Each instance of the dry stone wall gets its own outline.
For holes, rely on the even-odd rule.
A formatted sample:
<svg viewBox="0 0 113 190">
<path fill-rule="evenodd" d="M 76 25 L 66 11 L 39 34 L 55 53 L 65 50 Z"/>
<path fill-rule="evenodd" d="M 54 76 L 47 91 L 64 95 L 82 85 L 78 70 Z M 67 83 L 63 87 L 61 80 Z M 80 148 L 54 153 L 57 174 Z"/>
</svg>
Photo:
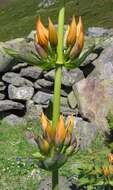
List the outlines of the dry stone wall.
<svg viewBox="0 0 113 190">
<path fill-rule="evenodd" d="M 113 113 L 113 55 L 113 29 L 106 29 L 93 27 L 89 28 L 86 34 L 86 39 L 85 48 L 94 43 L 96 43 L 96 49 L 86 60 L 81 67 L 69 71 L 64 68 L 63 69 L 62 85 L 61 96 L 61 111 L 66 117 L 72 113 L 75 117 L 75 131 L 81 136 L 80 141 L 84 141 L 84 137 L 86 143 L 80 143 L 82 147 L 86 146 L 95 138 L 97 130 L 107 131 L 107 122 L 106 118 L 109 111 Z M 34 45 L 33 41 L 34 31 L 32 31 L 27 38 L 20 38 L 5 42 L 0 42 L 0 119 L 11 124 L 15 124 L 30 121 L 37 120 L 42 110 L 51 118 L 51 113 L 53 97 L 54 83 L 54 76 L 55 72 L 54 69 L 49 71 L 43 71 L 41 68 L 29 65 L 25 62 L 18 61 L 11 57 L 6 54 L 3 47 L 9 47 L 14 48 L 19 51 L 25 55 L 30 51 L 34 51 Z M 80 125 L 84 125 L 83 130 L 82 131 Z M 87 137 L 87 134 L 94 134 L 90 136 L 92 137 Z"/>
</svg>

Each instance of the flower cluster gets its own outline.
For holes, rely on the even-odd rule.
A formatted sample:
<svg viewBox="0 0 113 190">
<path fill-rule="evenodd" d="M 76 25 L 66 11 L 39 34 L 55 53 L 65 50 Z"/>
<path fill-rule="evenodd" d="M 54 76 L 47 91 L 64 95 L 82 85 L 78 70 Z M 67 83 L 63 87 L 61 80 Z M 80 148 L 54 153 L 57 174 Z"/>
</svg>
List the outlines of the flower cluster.
<svg viewBox="0 0 113 190">
<path fill-rule="evenodd" d="M 44 27 L 44 26 L 41 21 L 39 17 L 36 26 L 35 44 L 36 49 L 40 57 L 45 58 L 47 58 L 47 53 L 50 48 L 54 48 L 53 49 L 57 47 L 58 39 L 57 31 L 56 31 L 55 27 L 52 22 L 50 18 L 48 20 L 49 24 L 48 25 L 48 29 Z M 78 57 L 83 47 L 84 43 L 84 36 L 83 27 L 82 18 L 80 17 L 79 16 L 78 23 L 77 25 L 74 15 L 71 22 L 68 26 L 67 30 L 65 34 L 64 40 L 65 48 L 65 53 L 67 49 L 69 51 L 67 51 L 68 53 L 70 58 L 74 58 Z"/>
<path fill-rule="evenodd" d="M 77 142 L 75 137 L 73 133 L 74 119 L 73 115 L 69 117 L 66 123 L 66 128 L 63 116 L 61 115 L 58 121 L 57 125 L 55 129 L 52 127 L 50 122 L 43 112 L 41 115 L 40 121 L 41 119 L 42 132 L 42 136 L 37 136 L 39 135 L 34 134 L 34 137 L 35 141 L 38 145 L 40 152 L 43 156 L 42 158 L 39 162 L 39 166 L 45 169 L 50 170 L 55 167 L 59 168 L 60 167 L 64 164 L 69 156 L 74 152 L 77 145 Z"/>
<path fill-rule="evenodd" d="M 113 154 L 111 153 L 109 153 L 108 156 L 109 165 L 102 168 L 103 173 L 105 177 L 107 177 L 111 175 L 113 176 Z"/>
</svg>

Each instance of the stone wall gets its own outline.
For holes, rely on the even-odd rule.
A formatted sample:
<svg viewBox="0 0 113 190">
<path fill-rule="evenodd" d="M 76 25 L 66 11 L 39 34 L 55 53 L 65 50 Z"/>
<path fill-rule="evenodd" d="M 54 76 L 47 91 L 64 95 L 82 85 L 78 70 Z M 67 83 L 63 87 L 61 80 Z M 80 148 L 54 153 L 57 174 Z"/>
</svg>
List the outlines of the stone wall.
<svg viewBox="0 0 113 190">
<path fill-rule="evenodd" d="M 61 96 L 61 112 L 66 116 L 72 113 L 76 116 L 75 125 L 83 125 L 82 130 L 78 127 L 77 129 L 81 135 L 83 139 L 87 136 L 88 132 L 94 136 L 85 141 L 90 144 L 90 139 L 93 139 L 96 134 L 96 130 L 107 131 L 107 122 L 106 118 L 109 112 L 113 112 L 113 30 L 111 29 L 109 30 L 101 28 L 89 28 L 86 34 L 86 42 L 84 48 L 88 48 L 88 46 L 95 42 L 96 44 L 96 49 L 87 59 L 80 68 L 74 69 L 69 71 L 64 68 L 63 69 L 62 85 Z M 26 39 L 22 38 L 0 43 L 0 118 L 3 121 L 7 121 L 12 124 L 16 124 L 23 121 L 24 122 L 28 121 L 37 120 L 42 110 L 51 118 L 52 103 L 53 99 L 54 81 L 54 70 L 47 71 L 43 71 L 41 68 L 29 65 L 28 63 L 15 60 L 11 57 L 6 54 L 3 47 L 9 47 L 14 48 L 26 55 L 29 51 L 34 50 L 34 45 L 33 40 L 34 32 L 33 30 Z"/>
</svg>

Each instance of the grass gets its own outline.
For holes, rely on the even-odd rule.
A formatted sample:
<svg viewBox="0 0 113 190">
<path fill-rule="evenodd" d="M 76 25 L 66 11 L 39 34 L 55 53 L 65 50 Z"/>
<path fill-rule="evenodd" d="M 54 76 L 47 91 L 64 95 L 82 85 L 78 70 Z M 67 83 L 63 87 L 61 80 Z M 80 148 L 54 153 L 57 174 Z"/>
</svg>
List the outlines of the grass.
<svg viewBox="0 0 113 190">
<path fill-rule="evenodd" d="M 8 40 L 13 38 L 25 36 L 29 34 L 31 30 L 35 29 L 35 25 L 36 17 L 40 14 L 45 24 L 47 24 L 47 15 L 51 16 L 55 23 L 57 23 L 57 19 L 59 7 L 59 3 L 57 1 L 57 4 L 47 9 L 39 9 L 38 6 L 39 0 L 26 0 L 28 1 L 22 0 L 12 0 L 8 1 L 4 1 L 4 6 L 1 2 L 0 9 L 0 41 L 3 41 Z M 66 17 L 65 21 L 68 22 L 72 14 L 78 15 L 82 15 L 84 19 L 84 23 L 86 28 L 90 26 L 101 26 L 106 27 L 108 28 L 113 27 L 113 0 L 94 0 L 96 1 L 88 0 L 81 0 L 83 1 L 78 0 L 66 0 Z M 79 2 L 79 5 L 77 5 L 77 1 Z"/>
<path fill-rule="evenodd" d="M 50 173 L 40 169 L 32 158 L 32 153 L 36 152 L 37 151 L 37 147 L 36 147 L 31 144 L 29 144 L 25 137 L 25 136 L 26 131 L 31 130 L 31 128 L 24 126 L 10 126 L 5 124 L 1 124 L 0 127 L 0 189 L 5 190 L 36 190 L 41 179 L 45 176 L 50 175 Z M 67 176 L 67 177 L 74 176 L 79 176 L 80 172 L 81 171 L 77 168 L 88 168 L 93 165 L 92 164 L 92 160 L 99 160 L 104 162 L 105 159 L 107 154 L 110 150 L 109 148 L 105 146 L 102 139 L 99 136 L 91 148 L 86 151 L 80 151 L 71 158 L 69 160 L 60 170 L 60 175 Z"/>
</svg>

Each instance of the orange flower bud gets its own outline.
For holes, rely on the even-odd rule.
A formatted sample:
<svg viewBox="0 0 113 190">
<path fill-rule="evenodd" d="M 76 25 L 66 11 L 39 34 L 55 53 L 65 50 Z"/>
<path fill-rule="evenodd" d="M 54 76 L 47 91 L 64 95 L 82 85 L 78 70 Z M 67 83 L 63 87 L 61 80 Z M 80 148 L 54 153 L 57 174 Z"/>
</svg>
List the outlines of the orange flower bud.
<svg viewBox="0 0 113 190">
<path fill-rule="evenodd" d="M 75 17 L 73 15 L 73 18 L 68 30 L 69 30 L 67 37 L 67 46 L 73 46 L 74 45 L 76 41 L 77 29 Z"/>
<path fill-rule="evenodd" d="M 46 59 L 47 58 L 47 54 L 45 50 L 37 43 L 35 43 L 35 48 L 37 52 L 40 57 Z"/>
<path fill-rule="evenodd" d="M 81 52 L 84 45 L 84 36 L 83 25 L 81 17 L 79 17 L 79 21 L 77 25 L 77 37 L 76 42 L 72 49 L 70 53 L 70 57 L 73 58 L 77 58 L 75 57 L 79 56 L 80 52 Z"/>
<path fill-rule="evenodd" d="M 49 122 L 47 117 L 45 116 L 43 112 L 42 111 L 40 118 L 42 126 L 42 129 L 44 133 L 48 125 L 48 121 Z"/>
<path fill-rule="evenodd" d="M 37 40 L 38 44 L 45 48 L 49 47 L 48 46 L 48 31 L 44 26 L 41 21 L 39 17 L 38 20 L 36 24 L 37 38 Z"/>
<path fill-rule="evenodd" d="M 55 140 L 56 145 L 61 145 L 63 142 L 65 138 L 66 134 L 66 130 L 64 126 L 64 120 L 63 116 L 60 116 L 56 129 Z"/>
<path fill-rule="evenodd" d="M 58 42 L 58 38 L 57 33 L 55 27 L 52 22 L 50 18 L 51 17 L 48 18 L 49 24 L 48 28 L 49 34 L 49 41 L 52 47 L 56 47 Z"/>
<path fill-rule="evenodd" d="M 53 138 L 53 132 L 51 124 L 48 119 L 44 114 L 43 111 L 41 115 L 41 120 L 42 128 L 44 135 L 49 143 L 50 142 L 51 142 Z"/>
<path fill-rule="evenodd" d="M 46 155 L 49 151 L 49 146 L 48 142 L 44 139 L 40 137 L 38 137 L 36 141 L 38 144 L 38 146 L 40 150 L 42 153 L 46 153 Z"/>
<path fill-rule="evenodd" d="M 109 166 L 110 174 L 113 175 L 113 166 L 111 165 Z"/>
<path fill-rule="evenodd" d="M 108 156 L 109 163 L 113 164 L 113 154 L 111 153 L 109 153 Z"/>
<path fill-rule="evenodd" d="M 102 169 L 104 176 L 107 176 L 105 177 L 109 176 L 110 172 L 109 167 L 103 167 Z"/>
</svg>

